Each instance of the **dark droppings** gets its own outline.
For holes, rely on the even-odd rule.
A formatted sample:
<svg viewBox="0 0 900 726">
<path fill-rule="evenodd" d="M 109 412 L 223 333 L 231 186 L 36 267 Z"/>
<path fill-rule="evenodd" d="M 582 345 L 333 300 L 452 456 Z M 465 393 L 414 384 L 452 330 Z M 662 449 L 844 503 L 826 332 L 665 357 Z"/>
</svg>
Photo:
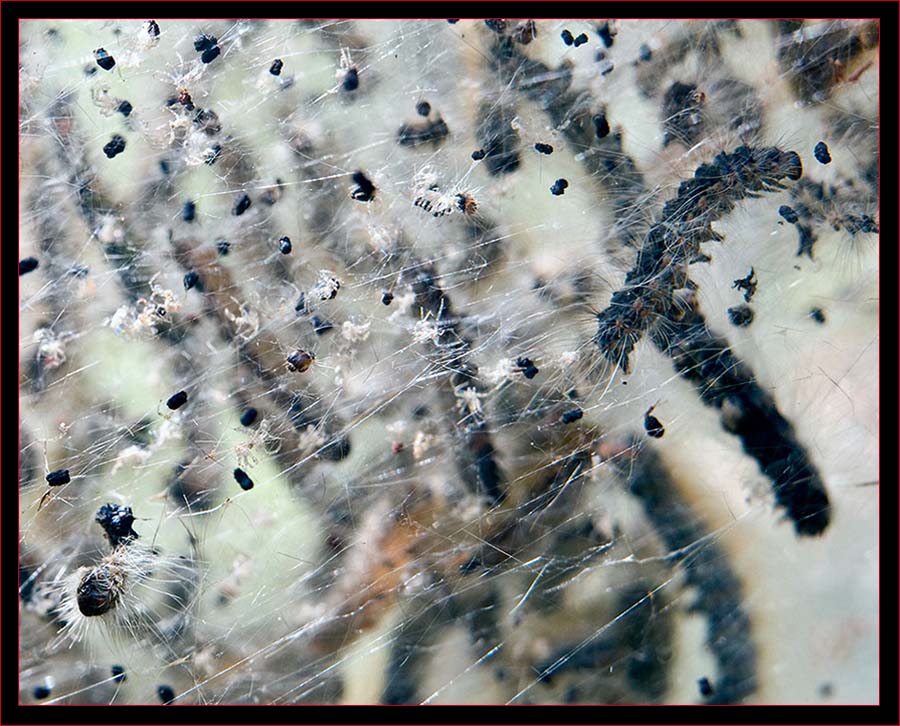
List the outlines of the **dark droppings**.
<svg viewBox="0 0 900 726">
<path fill-rule="evenodd" d="M 104 70 L 109 71 L 116 65 L 116 61 L 103 47 L 94 51 L 94 55 L 98 66 Z"/>
<path fill-rule="evenodd" d="M 95 521 L 100 524 L 106 534 L 110 544 L 114 548 L 138 538 L 138 534 L 131 528 L 135 520 L 131 507 L 122 505 L 105 504 L 96 512 Z"/>
<path fill-rule="evenodd" d="M 241 216 L 249 209 L 252 203 L 251 199 L 248 194 L 244 193 L 235 200 L 232 211 L 232 214 L 236 216 Z"/>
<path fill-rule="evenodd" d="M 254 483 L 247 473 L 242 468 L 235 468 L 233 472 L 233 476 L 235 480 L 239 485 L 242 490 L 247 491 L 251 490 L 254 486 Z"/>
<path fill-rule="evenodd" d="M 125 150 L 126 146 L 126 141 L 121 135 L 113 135 L 111 139 L 103 148 L 103 153 L 110 159 L 114 158 Z"/>
<path fill-rule="evenodd" d="M 203 52 L 216 46 L 219 40 L 214 36 L 206 34 L 199 34 L 194 38 L 193 45 L 196 52 Z"/>
<path fill-rule="evenodd" d="M 814 146 L 814 156 L 818 162 L 824 165 L 829 164 L 832 160 L 829 149 L 826 143 L 821 141 Z"/>
<path fill-rule="evenodd" d="M 49 486 L 60 486 L 69 483 L 71 480 L 70 474 L 68 469 L 61 469 L 48 473 L 46 476 L 46 480 Z"/>
<path fill-rule="evenodd" d="M 584 413 L 580 408 L 576 408 L 563 413 L 560 419 L 563 424 L 569 424 L 579 420 L 583 417 Z"/>
<path fill-rule="evenodd" d="M 179 391 L 171 396 L 166 403 L 167 407 L 172 410 L 176 410 L 185 404 L 189 398 L 185 391 Z"/>
<path fill-rule="evenodd" d="M 560 196 L 564 194 L 569 185 L 567 179 L 561 178 L 556 180 L 550 188 L 550 192 L 555 196 Z"/>
<path fill-rule="evenodd" d="M 601 140 L 610 134 L 610 127 L 608 122 L 604 113 L 601 113 L 594 116 L 592 120 L 594 125 L 596 137 Z"/>
<path fill-rule="evenodd" d="M 740 305 L 734 307 L 728 308 L 727 313 L 731 324 L 738 327 L 747 327 L 754 321 L 754 312 L 748 305 Z"/>
<path fill-rule="evenodd" d="M 200 57 L 201 61 L 205 64 L 209 64 L 219 56 L 221 52 L 219 46 L 214 46 L 214 47 L 204 50 Z"/>
<path fill-rule="evenodd" d="M 352 181 L 356 186 L 351 193 L 351 197 L 357 201 L 368 202 L 374 199 L 376 191 L 376 187 L 362 171 L 358 170 L 352 174 Z"/>
<path fill-rule="evenodd" d="M 359 76 L 356 68 L 350 68 L 345 75 L 342 84 L 343 91 L 351 92 L 357 90 L 359 86 Z"/>
<path fill-rule="evenodd" d="M 779 215 L 786 221 L 791 224 L 796 224 L 799 219 L 799 217 L 794 209 L 787 205 L 781 205 L 778 210 Z"/>
<path fill-rule="evenodd" d="M 653 407 L 652 407 L 645 413 L 643 425 L 647 435 L 653 438 L 661 438 L 665 432 L 665 428 L 658 418 L 652 415 Z"/>
<path fill-rule="evenodd" d="M 39 262 L 37 258 L 33 257 L 28 257 L 19 261 L 18 266 L 18 270 L 19 276 L 27 274 L 36 270 L 39 266 Z"/>
</svg>

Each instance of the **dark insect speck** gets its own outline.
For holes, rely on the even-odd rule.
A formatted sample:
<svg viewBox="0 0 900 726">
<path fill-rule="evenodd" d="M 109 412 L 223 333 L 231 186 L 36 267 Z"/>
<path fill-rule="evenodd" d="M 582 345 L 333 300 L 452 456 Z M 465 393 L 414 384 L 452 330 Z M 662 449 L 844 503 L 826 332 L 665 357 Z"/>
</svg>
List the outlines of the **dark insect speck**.
<svg viewBox="0 0 900 726">
<path fill-rule="evenodd" d="M 175 692 L 171 686 L 163 684 L 157 687 L 157 694 L 160 700 L 164 704 L 169 704 L 175 699 Z"/>
<path fill-rule="evenodd" d="M 111 668 L 111 672 L 114 681 L 120 683 L 127 680 L 127 676 L 122 665 L 114 664 Z"/>
<path fill-rule="evenodd" d="M 647 62 L 651 60 L 652 54 L 650 47 L 646 44 L 642 44 L 639 49 L 639 57 L 642 62 Z"/>
<path fill-rule="evenodd" d="M 368 202 L 375 198 L 376 187 L 361 170 L 356 170 L 352 176 L 352 181 L 356 184 L 356 188 L 351 193 L 351 197 L 355 200 L 364 202 Z"/>
<path fill-rule="evenodd" d="M 575 37 L 572 44 L 576 48 L 588 42 L 588 37 L 584 32 Z"/>
<path fill-rule="evenodd" d="M 219 239 L 216 243 L 218 254 L 222 256 L 227 256 L 230 251 L 230 244 L 227 240 L 223 239 Z"/>
<path fill-rule="evenodd" d="M 608 122 L 604 113 L 601 113 L 594 116 L 592 120 L 595 128 L 595 132 L 598 139 L 605 138 L 610 132 L 610 127 Z"/>
<path fill-rule="evenodd" d="M 534 145 L 535 150 L 542 154 L 548 155 L 553 153 L 553 146 L 549 144 L 541 143 L 539 142 Z"/>
<path fill-rule="evenodd" d="M 778 210 L 779 215 L 784 218 L 784 220 L 791 224 L 795 224 L 800 219 L 797 213 L 794 209 L 787 205 L 781 205 Z"/>
<path fill-rule="evenodd" d="M 729 308 L 728 308 L 727 312 L 730 322 L 737 327 L 747 327 L 753 322 L 754 316 L 753 310 L 748 305 L 741 305 Z"/>
<path fill-rule="evenodd" d="M 814 156 L 822 165 L 830 163 L 832 159 L 827 144 L 823 141 L 819 141 L 814 148 Z"/>
<path fill-rule="evenodd" d="M 564 412 L 561 417 L 562 424 L 569 424 L 579 420 L 583 417 L 584 413 L 580 408 L 577 408 Z"/>
<path fill-rule="evenodd" d="M 342 87 L 344 90 L 349 92 L 357 89 L 359 85 L 359 80 L 357 68 L 350 68 L 347 72 L 343 80 Z"/>
<path fill-rule="evenodd" d="M 184 275 L 183 284 L 185 290 L 189 290 L 196 287 L 199 292 L 202 292 L 203 290 L 199 275 L 196 271 L 192 270 Z"/>
<path fill-rule="evenodd" d="M 195 51 L 202 52 L 210 49 L 216 46 L 218 42 L 217 37 L 206 34 L 200 34 L 195 37 L 193 43 Z"/>
<path fill-rule="evenodd" d="M 103 48 L 99 48 L 94 51 L 94 56 L 98 66 L 105 70 L 109 71 L 115 66 L 116 62 L 112 56 Z"/>
<path fill-rule="evenodd" d="M 809 315 L 814 321 L 820 324 L 824 324 L 826 320 L 823 310 L 821 308 L 815 307 L 810 310 Z"/>
<path fill-rule="evenodd" d="M 60 486 L 68 483 L 71 481 L 70 474 L 68 469 L 61 469 L 49 473 L 45 476 L 49 486 Z"/>
<path fill-rule="evenodd" d="M 18 266 L 18 272 L 19 276 L 27 274 L 35 270 L 39 267 L 39 261 L 34 257 L 28 257 L 19 261 Z"/>
<path fill-rule="evenodd" d="M 241 414 L 240 421 L 241 424 L 246 427 L 252 425 L 256 421 L 258 414 L 257 408 L 249 407 Z"/>
<path fill-rule="evenodd" d="M 295 304 L 294 308 L 296 312 L 301 313 L 305 312 L 306 308 L 306 297 L 304 292 L 301 292 Z"/>
<path fill-rule="evenodd" d="M 244 491 L 248 491 L 253 488 L 254 484 L 252 480 L 247 473 L 240 468 L 234 468 L 233 475 L 235 480 Z"/>
<path fill-rule="evenodd" d="M 269 73 L 274 76 L 279 76 L 283 68 L 283 60 L 279 59 L 274 60 L 269 69 Z"/>
<path fill-rule="evenodd" d="M 485 157 L 486 153 L 484 149 L 478 149 L 480 150 L 473 151 L 471 155 L 472 160 L 477 161 L 481 160 Z"/>
<path fill-rule="evenodd" d="M 291 253 L 292 249 L 292 242 L 288 236 L 283 236 L 279 241 L 279 249 L 282 254 L 286 255 Z"/>
<path fill-rule="evenodd" d="M 221 51 L 218 45 L 203 51 L 200 58 L 203 64 L 209 64 L 219 56 Z"/>
<path fill-rule="evenodd" d="M 574 40 L 574 36 L 568 29 L 564 29 L 561 33 L 561 37 L 565 45 L 569 46 L 573 45 Z"/>
<path fill-rule="evenodd" d="M 539 369 L 533 363 L 530 358 L 525 357 L 521 357 L 516 360 L 516 366 L 521 373 L 529 380 L 534 378 L 539 373 Z"/>
<path fill-rule="evenodd" d="M 184 203 L 182 211 L 182 219 L 186 222 L 191 223 L 196 217 L 196 204 L 191 200 L 189 200 Z"/>
<path fill-rule="evenodd" d="M 232 213 L 235 216 L 240 216 L 249 209 L 252 203 L 250 197 L 245 193 L 236 199 L 233 206 Z"/>
<path fill-rule="evenodd" d="M 132 113 L 133 107 L 131 103 L 126 100 L 122 100 L 117 107 L 117 111 L 123 115 L 123 116 L 128 117 Z"/>
<path fill-rule="evenodd" d="M 459 19 L 449 19 L 446 21 L 450 24 L 455 24 L 459 22 Z"/>
<path fill-rule="evenodd" d="M 51 689 L 45 685 L 38 685 L 33 690 L 33 697 L 38 700 L 46 699 L 51 693 Z"/>
<path fill-rule="evenodd" d="M 383 305 L 388 306 L 390 305 L 394 298 L 394 296 L 392 292 L 385 290 L 382 294 L 381 300 Z"/>
<path fill-rule="evenodd" d="M 705 698 L 709 697 L 715 692 L 712 685 L 707 677 L 703 677 L 697 680 L 698 686 L 700 694 Z"/>
<path fill-rule="evenodd" d="M 555 196 L 563 195 L 568 187 L 568 183 L 566 179 L 562 178 L 556 180 L 550 188 L 551 193 Z"/>
<path fill-rule="evenodd" d="M 100 507 L 95 516 L 95 521 L 100 524 L 106 534 L 111 546 L 116 547 L 139 537 L 139 535 L 131 528 L 135 520 L 131 507 L 122 505 L 114 505 L 109 503 Z"/>
<path fill-rule="evenodd" d="M 185 391 L 179 391 L 171 396 L 166 403 L 167 407 L 172 410 L 176 410 L 185 404 L 189 398 Z"/>
<path fill-rule="evenodd" d="M 419 115 L 423 117 L 427 117 L 430 113 L 431 109 L 430 103 L 426 101 L 421 101 L 416 104 L 416 111 Z"/>
<path fill-rule="evenodd" d="M 113 135 L 111 139 L 103 148 L 103 152 L 110 160 L 124 151 L 126 147 L 126 141 L 121 135 Z"/>
<path fill-rule="evenodd" d="M 153 37 L 159 37 L 160 33 L 160 29 L 158 23 L 154 20 L 148 20 L 148 34 Z"/>
<path fill-rule="evenodd" d="M 654 438 L 660 438 L 664 435 L 665 431 L 663 424 L 654 416 L 651 415 L 654 407 L 650 407 L 644 415 L 644 427 L 647 434 Z"/>
</svg>

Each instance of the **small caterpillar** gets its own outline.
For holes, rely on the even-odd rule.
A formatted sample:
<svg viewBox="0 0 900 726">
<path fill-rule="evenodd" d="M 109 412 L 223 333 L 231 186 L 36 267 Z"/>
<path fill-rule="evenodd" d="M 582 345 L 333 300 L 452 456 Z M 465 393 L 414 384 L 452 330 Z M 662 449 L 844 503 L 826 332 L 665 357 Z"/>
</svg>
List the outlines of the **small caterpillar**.
<svg viewBox="0 0 900 726">
<path fill-rule="evenodd" d="M 688 285 L 687 266 L 695 260 L 702 259 L 701 244 L 708 241 L 722 241 L 723 237 L 712 229 L 711 222 L 733 210 L 737 201 L 758 196 L 760 192 L 785 189 L 782 179 L 798 180 L 802 173 L 802 161 L 795 151 L 785 152 L 773 147 L 755 148 L 740 146 L 734 152 L 718 154 L 711 164 L 703 164 L 695 171 L 693 179 L 681 183 L 676 197 L 664 204 L 660 220 L 651 227 L 637 255 L 635 265 L 625 278 L 626 287 L 614 293 L 609 306 L 597 315 L 598 327 L 595 342 L 605 357 L 626 373 L 630 372 L 629 356 L 642 334 L 661 319 L 679 316 L 672 293 Z"/>
</svg>

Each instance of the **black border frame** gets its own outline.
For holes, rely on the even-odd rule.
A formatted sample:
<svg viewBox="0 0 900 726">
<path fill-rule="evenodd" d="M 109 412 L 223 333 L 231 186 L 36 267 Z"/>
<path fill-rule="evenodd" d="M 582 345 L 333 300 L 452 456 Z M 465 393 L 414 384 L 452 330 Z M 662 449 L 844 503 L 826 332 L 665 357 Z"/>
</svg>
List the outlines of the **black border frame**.
<svg viewBox="0 0 900 726">
<path fill-rule="evenodd" d="M 880 418 L 880 585 L 879 670 L 881 703 L 876 706 L 813 705 L 809 706 L 607 706 L 602 713 L 599 706 L 243 706 L 183 706 L 191 711 L 158 711 L 156 706 L 40 706 L 19 704 L 18 653 L 17 591 L 13 572 L 18 572 L 18 487 L 13 486 L 18 449 L 11 434 L 19 429 L 10 404 L 2 407 L 4 484 L 0 498 L 0 569 L 0 620 L 2 627 L 0 659 L 0 724 L 83 723 L 109 724 L 236 723 L 275 724 L 292 723 L 523 723 L 733 723 L 900 724 L 897 681 L 898 543 L 898 456 L 900 449 L 896 415 Z M 583 17 L 770 18 L 846 16 L 881 19 L 881 138 L 881 178 L 880 241 L 880 269 L 900 273 L 898 254 L 897 205 L 885 205 L 886 190 L 897 181 L 898 77 L 898 27 L 900 6 L 896 1 L 820 2 L 635 2 L 631 3 L 551 2 L 479 2 L 427 3 L 413 0 L 386 2 L 241 2 L 218 0 L 216 7 L 203 2 L 141 1 L 124 3 L 5 0 L 0 3 L 0 90 L 4 100 L 0 126 L 0 157 L 8 192 L 0 197 L 8 239 L 2 248 L 2 326 L 11 332 L 0 337 L 2 344 L 0 400 L 12 401 L 14 381 L 18 379 L 18 335 L 18 283 L 13 272 L 18 256 L 18 191 L 18 122 L 11 109 L 18 108 L 18 19 L 64 17 L 196 18 L 234 8 L 234 17 L 292 18 L 298 16 L 373 18 L 482 17 L 488 11 L 501 18 L 511 13 L 539 18 Z M 880 340 L 880 395 L 890 413 L 900 401 L 897 391 L 899 293 L 880 309 L 880 332 L 887 332 L 887 340 Z"/>
</svg>

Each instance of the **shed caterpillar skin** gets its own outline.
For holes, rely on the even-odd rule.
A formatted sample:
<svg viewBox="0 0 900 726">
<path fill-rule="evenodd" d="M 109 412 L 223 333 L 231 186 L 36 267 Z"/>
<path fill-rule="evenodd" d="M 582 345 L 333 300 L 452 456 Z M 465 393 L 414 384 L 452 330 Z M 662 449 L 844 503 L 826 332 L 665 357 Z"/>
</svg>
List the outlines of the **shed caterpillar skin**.
<svg viewBox="0 0 900 726">
<path fill-rule="evenodd" d="M 94 565 L 82 566 L 52 586 L 57 592 L 56 618 L 63 624 L 56 644 L 71 646 L 84 639 L 90 628 L 101 628 L 108 636 L 125 644 L 131 638 L 142 639 L 150 635 L 152 642 L 158 639 L 165 640 L 163 633 L 172 624 L 164 621 L 178 615 L 189 603 L 182 601 L 190 587 L 185 587 L 193 573 L 191 566 L 174 558 L 163 556 L 158 549 L 142 541 L 131 526 L 135 520 L 130 507 L 107 504 L 100 508 L 95 519 L 103 528 L 112 550 Z"/>
</svg>

